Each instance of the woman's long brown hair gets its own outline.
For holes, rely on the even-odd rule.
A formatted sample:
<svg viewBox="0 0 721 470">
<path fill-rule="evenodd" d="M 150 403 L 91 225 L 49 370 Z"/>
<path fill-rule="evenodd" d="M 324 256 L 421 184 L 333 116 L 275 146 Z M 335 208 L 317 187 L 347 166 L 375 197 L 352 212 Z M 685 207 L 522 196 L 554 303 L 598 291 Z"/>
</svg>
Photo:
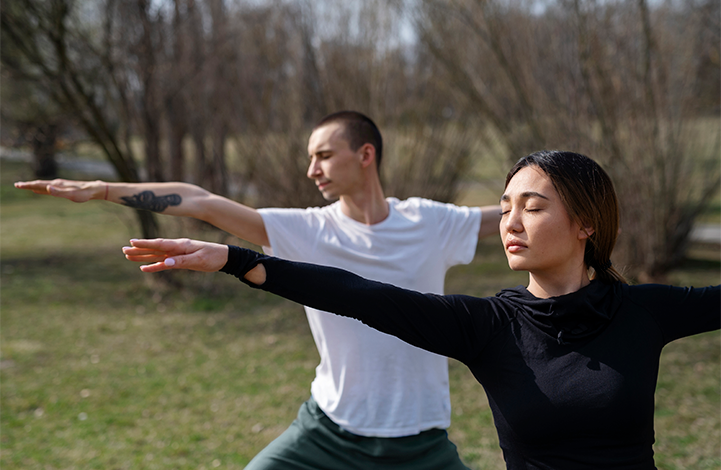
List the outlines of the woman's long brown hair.
<svg viewBox="0 0 721 470">
<path fill-rule="evenodd" d="M 591 278 L 607 282 L 619 281 L 627 284 L 626 279 L 611 265 L 611 254 L 614 248 L 619 231 L 620 217 L 617 197 L 612 181 L 605 171 L 593 160 L 581 154 L 563 151 L 540 151 L 521 158 L 509 172 L 506 178 L 506 188 L 514 175 L 523 168 L 530 166 L 538 167 L 550 178 L 562 201 L 570 217 L 582 227 L 592 227 L 594 231 L 587 241 L 585 250 L 584 261 L 587 268 L 593 268 L 594 272 Z"/>
</svg>

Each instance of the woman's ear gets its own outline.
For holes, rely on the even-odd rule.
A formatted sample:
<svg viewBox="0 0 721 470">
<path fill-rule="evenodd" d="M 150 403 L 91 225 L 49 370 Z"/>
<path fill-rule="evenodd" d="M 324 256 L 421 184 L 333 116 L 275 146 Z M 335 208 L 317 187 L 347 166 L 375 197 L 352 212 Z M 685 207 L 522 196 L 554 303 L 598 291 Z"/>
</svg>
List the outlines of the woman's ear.
<svg viewBox="0 0 721 470">
<path fill-rule="evenodd" d="M 595 232 L 594 228 L 593 227 L 589 225 L 590 226 L 580 226 L 578 234 L 579 240 L 582 240 L 590 238 Z"/>
</svg>

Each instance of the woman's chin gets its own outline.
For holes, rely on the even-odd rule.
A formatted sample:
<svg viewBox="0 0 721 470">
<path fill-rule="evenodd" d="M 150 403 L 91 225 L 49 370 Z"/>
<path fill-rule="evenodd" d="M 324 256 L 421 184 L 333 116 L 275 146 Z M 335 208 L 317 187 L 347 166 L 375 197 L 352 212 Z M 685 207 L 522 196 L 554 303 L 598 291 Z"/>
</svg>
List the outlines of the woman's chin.
<svg viewBox="0 0 721 470">
<path fill-rule="evenodd" d="M 514 271 L 523 271 L 528 269 L 527 264 L 524 260 L 512 255 L 508 257 L 508 264 L 510 269 Z"/>
</svg>

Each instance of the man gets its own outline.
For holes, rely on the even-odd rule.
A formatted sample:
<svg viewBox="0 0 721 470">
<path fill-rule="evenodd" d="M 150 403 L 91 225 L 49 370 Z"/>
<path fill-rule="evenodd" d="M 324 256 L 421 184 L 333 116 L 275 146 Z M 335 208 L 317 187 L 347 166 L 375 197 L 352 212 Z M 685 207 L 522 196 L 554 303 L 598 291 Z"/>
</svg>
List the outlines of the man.
<svg viewBox="0 0 721 470">
<path fill-rule="evenodd" d="M 415 198 L 402 201 L 384 196 L 378 171 L 382 155 L 382 136 L 373 122 L 363 114 L 345 110 L 322 118 L 310 135 L 308 150 L 310 161 L 307 176 L 314 181 L 326 200 L 339 200 L 327 207 L 300 209 L 254 209 L 184 183 L 122 183 L 54 181 L 17 182 L 16 187 L 81 202 L 96 198 L 167 214 L 198 218 L 283 258 L 340 267 L 369 278 L 425 292 L 442 293 L 446 271 L 453 265 L 471 262 L 478 238 L 497 233 L 500 207 L 467 208 Z M 253 459 L 247 470 L 411 468 L 415 470 L 465 469 L 445 430 L 450 424 L 447 359 L 421 350 L 350 319 L 307 308 L 308 321 L 321 358 L 311 389 L 311 398 L 301 406 L 298 417 L 286 431 Z"/>
</svg>

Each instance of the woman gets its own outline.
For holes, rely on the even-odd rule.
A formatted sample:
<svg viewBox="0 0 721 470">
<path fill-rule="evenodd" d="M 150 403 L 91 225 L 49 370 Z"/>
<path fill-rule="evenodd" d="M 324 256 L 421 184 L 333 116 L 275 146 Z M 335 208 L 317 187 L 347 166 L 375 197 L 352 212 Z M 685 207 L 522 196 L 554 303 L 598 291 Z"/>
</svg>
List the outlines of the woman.
<svg viewBox="0 0 721 470">
<path fill-rule="evenodd" d="M 610 257 L 618 232 L 618 206 L 612 183 L 604 171 L 592 160 L 576 153 L 538 152 L 520 160 L 509 172 L 502 200 L 501 234 L 510 269 L 529 271 L 529 286 L 505 289 L 494 297 L 446 296 L 423 294 L 371 281 L 337 269 L 284 261 L 239 248 L 186 240 L 135 240 L 124 250 L 129 260 L 154 263 L 140 268 L 149 273 L 169 269 L 220 270 L 235 275 L 248 284 L 313 307 L 354 318 L 416 346 L 464 362 L 485 388 L 508 469 L 653 469 L 653 411 L 660 352 L 672 340 L 720 328 L 720 286 L 701 289 L 654 285 L 628 286 L 622 276 L 611 266 Z"/>
</svg>

